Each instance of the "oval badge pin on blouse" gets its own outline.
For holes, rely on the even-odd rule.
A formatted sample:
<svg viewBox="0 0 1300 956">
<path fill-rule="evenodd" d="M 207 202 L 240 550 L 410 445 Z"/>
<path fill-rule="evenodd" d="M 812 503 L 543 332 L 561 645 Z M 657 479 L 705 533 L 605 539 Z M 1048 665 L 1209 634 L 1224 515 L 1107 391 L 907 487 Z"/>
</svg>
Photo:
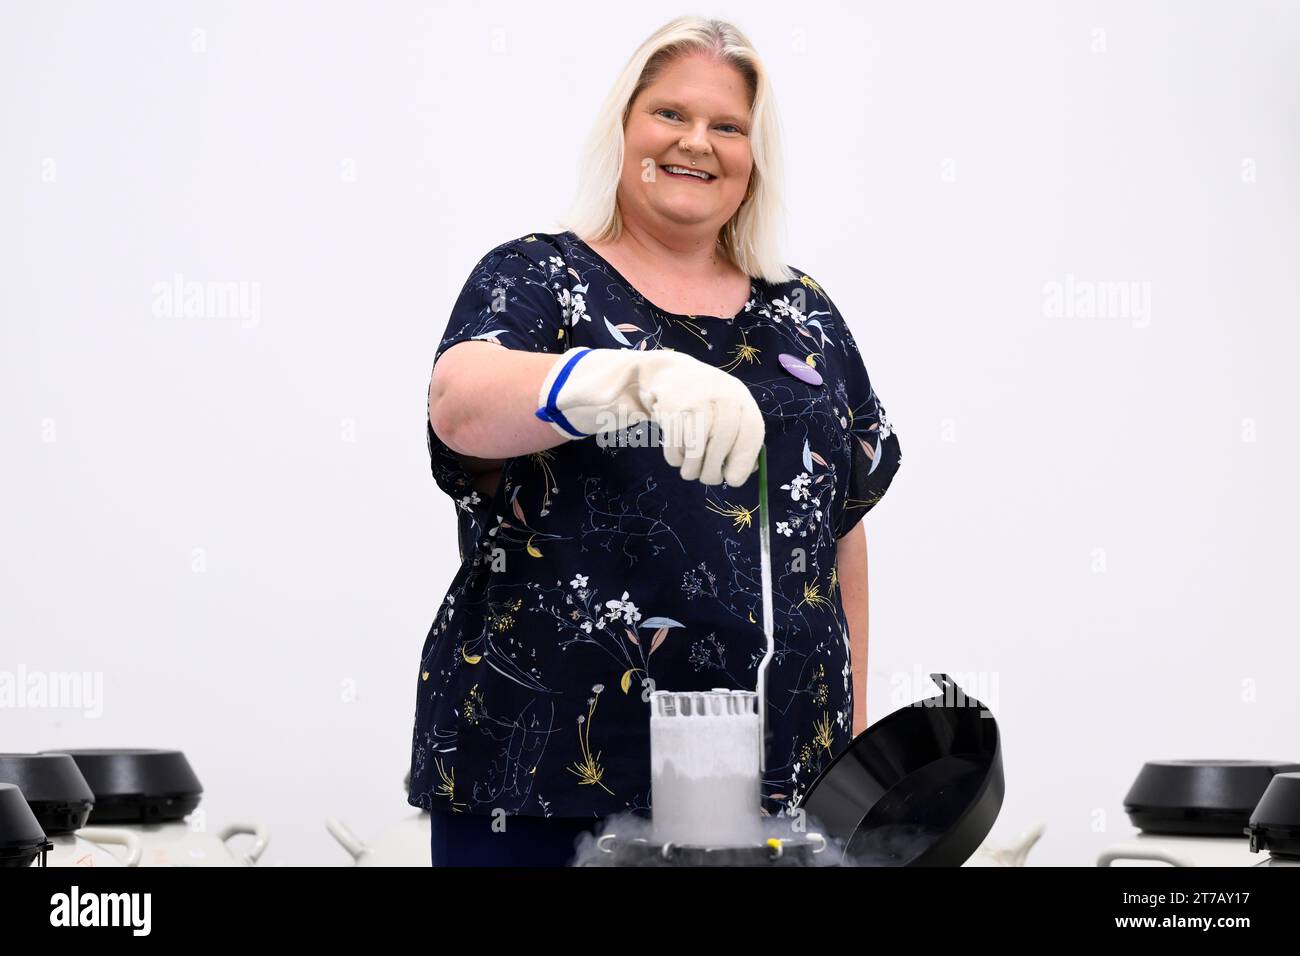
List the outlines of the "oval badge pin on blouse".
<svg viewBox="0 0 1300 956">
<path fill-rule="evenodd" d="M 819 386 L 823 384 L 823 378 L 815 369 L 804 360 L 787 353 L 778 354 L 778 359 L 784 370 L 796 378 L 810 385 Z"/>
</svg>

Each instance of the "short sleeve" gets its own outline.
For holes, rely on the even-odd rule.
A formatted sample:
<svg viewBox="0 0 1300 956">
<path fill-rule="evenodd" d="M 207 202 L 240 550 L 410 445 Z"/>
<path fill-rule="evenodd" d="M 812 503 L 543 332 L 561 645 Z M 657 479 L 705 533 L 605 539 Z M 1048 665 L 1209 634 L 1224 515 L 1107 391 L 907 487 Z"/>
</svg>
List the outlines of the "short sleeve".
<svg viewBox="0 0 1300 956">
<path fill-rule="evenodd" d="M 851 464 L 840 511 L 836 519 L 835 530 L 837 539 L 848 534 L 868 512 L 878 504 L 890 486 L 901 464 L 901 446 L 888 418 L 883 404 L 873 386 L 856 342 L 847 324 L 832 302 L 830 307 L 839 335 L 843 363 L 842 420 L 850 445 Z"/>
<path fill-rule="evenodd" d="M 506 242 L 489 251 L 475 264 L 452 308 L 445 332 L 435 352 L 434 364 L 450 346 L 473 339 L 493 341 L 512 350 L 563 353 L 568 338 L 566 316 L 570 313 L 571 291 L 568 286 L 569 274 L 557 248 L 535 235 Z M 490 506 L 475 489 L 472 475 L 465 468 L 457 454 L 442 441 L 430 423 L 426 389 L 426 434 L 432 474 L 438 486 L 454 500 L 458 509 L 486 517 Z"/>
</svg>

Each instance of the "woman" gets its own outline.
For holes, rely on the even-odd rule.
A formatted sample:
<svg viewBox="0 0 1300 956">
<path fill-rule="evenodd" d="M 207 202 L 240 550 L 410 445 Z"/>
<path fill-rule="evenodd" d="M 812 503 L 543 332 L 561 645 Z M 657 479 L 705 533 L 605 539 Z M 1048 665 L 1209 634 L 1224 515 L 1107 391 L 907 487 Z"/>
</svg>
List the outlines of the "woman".
<svg viewBox="0 0 1300 956">
<path fill-rule="evenodd" d="M 818 282 L 781 262 L 776 240 L 781 204 L 778 126 L 764 69 L 745 37 L 726 22 L 688 17 L 667 24 L 640 47 L 603 106 L 574 213 L 563 232 L 526 235 L 492 248 L 471 271 L 437 351 L 429 389 L 427 435 L 434 479 L 457 503 L 461 564 L 423 646 L 414 732 L 410 802 L 433 812 L 433 864 L 565 864 L 578 836 L 611 813 L 650 811 L 649 691 L 754 687 L 763 650 L 756 457 L 766 445 L 771 509 L 775 655 L 767 670 L 768 746 L 760 809 L 773 816 L 798 799 L 823 766 L 865 726 L 866 546 L 860 519 L 882 497 L 902 459 L 847 324 Z"/>
</svg>

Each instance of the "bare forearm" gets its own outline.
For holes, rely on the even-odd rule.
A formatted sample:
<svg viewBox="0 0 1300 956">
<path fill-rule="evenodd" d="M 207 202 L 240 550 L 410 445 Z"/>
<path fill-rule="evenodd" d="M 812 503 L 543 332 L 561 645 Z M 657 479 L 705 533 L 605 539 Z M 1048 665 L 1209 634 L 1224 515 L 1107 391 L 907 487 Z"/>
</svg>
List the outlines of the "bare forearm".
<svg viewBox="0 0 1300 956">
<path fill-rule="evenodd" d="M 458 343 L 442 354 L 435 365 L 430 383 L 429 406 L 430 422 L 438 436 L 457 453 L 483 459 L 503 459 L 538 451 L 564 443 L 551 425 L 536 418 L 538 392 L 546 375 L 559 355 L 510 349 L 482 340 Z"/>
<path fill-rule="evenodd" d="M 868 567 L 865 529 L 861 523 L 837 542 L 837 578 L 841 591 L 841 599 L 849 629 L 851 664 L 854 698 L 853 730 L 854 736 L 865 729 L 867 721 L 866 684 L 869 630 Z"/>
</svg>

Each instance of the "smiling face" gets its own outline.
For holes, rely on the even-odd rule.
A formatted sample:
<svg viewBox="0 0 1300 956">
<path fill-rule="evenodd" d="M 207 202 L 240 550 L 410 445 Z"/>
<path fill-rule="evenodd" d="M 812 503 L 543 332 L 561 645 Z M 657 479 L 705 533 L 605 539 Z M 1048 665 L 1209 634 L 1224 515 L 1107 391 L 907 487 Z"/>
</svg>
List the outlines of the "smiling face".
<svg viewBox="0 0 1300 956">
<path fill-rule="evenodd" d="M 652 226 L 687 229 L 714 234 L 732 217 L 744 199 L 753 167 L 749 95 L 744 77 L 735 67 L 703 54 L 693 54 L 676 59 L 634 100 L 625 125 L 624 162 L 619 185 L 619 201 L 624 214 L 642 219 Z M 673 166 L 710 174 L 711 180 L 668 172 Z"/>
</svg>

